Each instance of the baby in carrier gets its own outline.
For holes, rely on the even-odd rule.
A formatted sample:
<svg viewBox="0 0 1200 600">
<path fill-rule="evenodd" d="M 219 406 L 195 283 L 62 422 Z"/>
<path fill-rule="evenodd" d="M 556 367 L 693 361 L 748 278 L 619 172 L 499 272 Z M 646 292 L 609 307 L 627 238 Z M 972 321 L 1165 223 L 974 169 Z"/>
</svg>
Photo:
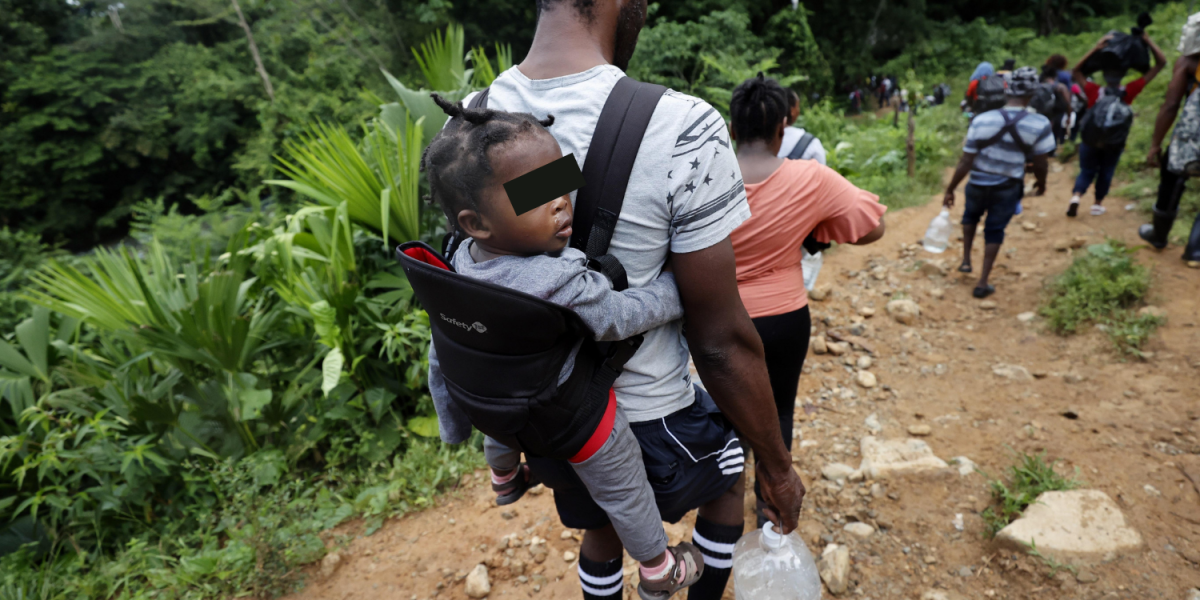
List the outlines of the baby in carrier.
<svg viewBox="0 0 1200 600">
<path fill-rule="evenodd" d="M 673 276 L 666 271 L 646 286 L 617 292 L 605 274 L 589 269 L 585 253 L 567 246 L 572 234 L 573 211 L 569 196 L 563 195 L 519 215 L 503 184 L 563 158 L 559 145 L 546 129 L 553 123 L 552 115 L 541 121 L 529 114 L 465 108 L 434 95 L 435 100 L 451 118 L 427 149 L 421 165 L 430 182 L 431 197 L 445 212 L 450 228 L 463 240 L 448 261 L 459 275 L 516 290 L 573 310 L 595 334 L 597 341 L 625 340 L 682 317 L 683 311 Z M 619 407 L 612 418 L 601 424 L 600 437 L 609 422 L 612 430 L 569 460 L 597 504 L 607 512 L 628 553 L 641 563 L 639 593 L 642 599 L 665 599 L 699 579 L 704 563 L 697 548 L 686 542 L 669 548 L 652 488 L 646 478 L 640 447 Z M 528 467 L 520 462 L 520 451 L 489 437 L 485 439 L 485 453 L 499 505 L 516 502 L 535 481 Z M 435 345 L 431 345 L 429 383 L 444 440 L 456 444 L 468 438 L 473 423 L 448 390 Z M 557 377 L 560 387 L 571 377 L 580 348 L 578 343 Z"/>
</svg>

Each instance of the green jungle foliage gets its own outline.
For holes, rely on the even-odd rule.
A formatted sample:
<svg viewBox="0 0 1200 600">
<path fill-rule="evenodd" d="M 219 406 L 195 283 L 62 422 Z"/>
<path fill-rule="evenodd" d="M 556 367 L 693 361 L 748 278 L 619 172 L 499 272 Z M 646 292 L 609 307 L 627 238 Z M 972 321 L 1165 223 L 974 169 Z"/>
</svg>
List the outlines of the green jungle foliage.
<svg viewBox="0 0 1200 600">
<path fill-rule="evenodd" d="M 525 0 L 341 0 L 337 3 L 238 0 L 272 86 L 267 90 L 232 2 L 221 0 L 129 0 L 112 8 L 63 0 L 0 0 L 0 345 L 0 598 L 201 598 L 279 595 L 299 586 L 298 569 L 348 540 L 327 534 L 330 527 L 361 516 L 368 534 L 388 517 L 428 505 L 435 494 L 480 464 L 479 439 L 456 449 L 440 444 L 426 383 L 429 324 L 388 250 L 398 239 L 438 240 L 445 227 L 439 211 L 422 207 L 418 157 L 446 119 L 427 94 L 461 99 L 522 58 L 532 38 L 533 3 Z M 915 117 L 916 176 L 907 176 L 907 115 L 844 115 L 835 88 L 874 71 L 894 70 L 916 99 L 943 79 L 959 85 L 979 59 L 1001 60 L 1009 52 L 1033 65 L 1055 50 L 1076 58 L 1103 31 L 1131 20 L 1090 18 L 1140 8 L 1115 2 L 1038 4 L 1039 9 L 961 2 L 822 6 L 814 0 L 797 10 L 781 0 L 655 2 L 630 73 L 701 97 L 725 111 L 733 86 L 762 70 L 804 94 L 801 124 L 823 139 L 830 165 L 895 209 L 929 200 L 956 155 L 966 123 L 955 106 L 919 107 Z M 1165 76 L 1144 92 L 1121 174 L 1140 191 L 1153 177 L 1141 174 L 1152 114 L 1165 88 Z M 1122 348 L 1134 352 L 1154 324 L 1130 316 L 1105 325 Z M 1151 32 L 1169 51 L 1185 13 L 1181 4 L 1159 6 Z M 1113 247 L 1096 265 L 1121 271 L 1129 252 Z M 1086 288 L 1099 271 L 1091 269 L 1063 289 Z M 1035 37 L 1036 30 L 1089 33 Z"/>
</svg>

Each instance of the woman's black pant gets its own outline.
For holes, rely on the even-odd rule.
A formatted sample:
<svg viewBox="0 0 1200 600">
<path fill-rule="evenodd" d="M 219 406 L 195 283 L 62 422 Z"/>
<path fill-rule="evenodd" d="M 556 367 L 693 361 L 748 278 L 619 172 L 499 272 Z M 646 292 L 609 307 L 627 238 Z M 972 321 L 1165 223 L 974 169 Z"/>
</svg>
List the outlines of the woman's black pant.
<svg viewBox="0 0 1200 600">
<path fill-rule="evenodd" d="M 798 384 L 809 345 L 811 322 L 809 307 L 805 306 L 798 310 L 783 314 L 752 319 L 764 346 L 767 369 L 784 442 L 790 450 L 793 442 L 793 420 Z M 755 492 L 761 506 L 762 495 L 759 486 L 756 481 Z"/>
</svg>

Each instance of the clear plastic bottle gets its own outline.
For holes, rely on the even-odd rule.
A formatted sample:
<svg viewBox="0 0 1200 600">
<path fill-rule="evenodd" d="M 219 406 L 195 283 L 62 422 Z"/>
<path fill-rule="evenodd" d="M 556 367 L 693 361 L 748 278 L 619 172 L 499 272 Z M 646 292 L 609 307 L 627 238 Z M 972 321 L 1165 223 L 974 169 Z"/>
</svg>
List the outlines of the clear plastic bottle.
<svg viewBox="0 0 1200 600">
<path fill-rule="evenodd" d="M 802 270 L 805 288 L 809 291 L 813 289 L 823 263 L 823 253 L 809 254 L 807 250 L 802 248 Z"/>
<path fill-rule="evenodd" d="M 923 242 L 923 246 L 926 251 L 933 253 L 941 253 L 945 251 L 948 246 L 952 228 L 949 210 L 944 208 L 931 222 L 926 232 Z"/>
<path fill-rule="evenodd" d="M 757 530 L 744 535 L 735 545 L 733 556 L 733 570 L 735 597 L 739 600 L 820 600 L 822 586 L 816 563 L 805 544 L 795 532 L 786 536 L 780 535 L 771 523 L 767 523 L 761 531 Z"/>
</svg>

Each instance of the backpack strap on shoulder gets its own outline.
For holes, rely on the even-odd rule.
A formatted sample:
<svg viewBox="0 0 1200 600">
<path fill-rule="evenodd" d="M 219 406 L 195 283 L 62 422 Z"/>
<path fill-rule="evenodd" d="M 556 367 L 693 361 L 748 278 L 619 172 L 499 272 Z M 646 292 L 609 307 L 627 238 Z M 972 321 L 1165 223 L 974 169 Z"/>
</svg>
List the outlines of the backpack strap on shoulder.
<svg viewBox="0 0 1200 600">
<path fill-rule="evenodd" d="M 814 135 L 806 131 L 798 141 L 789 154 L 787 159 L 797 160 L 801 159 L 808 148 L 816 137 Z"/>
<path fill-rule="evenodd" d="M 586 185 L 578 191 L 575 204 L 575 232 L 570 245 L 586 253 L 589 264 L 609 277 L 614 282 L 614 289 L 625 289 L 617 284 L 627 281 L 624 269 L 616 259 L 609 260 L 600 258 L 608 254 L 608 248 L 622 208 L 632 169 L 645 133 L 659 99 L 666 91 L 666 87 L 637 81 L 625 76 L 614 87 L 603 106 L 582 170 Z"/>
<path fill-rule="evenodd" d="M 1005 123 L 995 135 L 981 143 L 977 146 L 980 151 L 1000 141 L 1006 133 L 1010 133 L 1014 139 L 1014 143 L 1020 148 L 1027 158 L 1029 158 L 1032 150 L 1019 134 L 1018 123 L 1029 114 L 1027 111 L 1021 111 L 1014 117 L 1010 117 L 1007 111 L 1000 109 L 999 111 Z"/>
<path fill-rule="evenodd" d="M 484 89 L 474 96 L 468 104 L 467 108 L 476 109 L 481 108 L 486 108 L 490 89 L 490 87 Z"/>
</svg>

